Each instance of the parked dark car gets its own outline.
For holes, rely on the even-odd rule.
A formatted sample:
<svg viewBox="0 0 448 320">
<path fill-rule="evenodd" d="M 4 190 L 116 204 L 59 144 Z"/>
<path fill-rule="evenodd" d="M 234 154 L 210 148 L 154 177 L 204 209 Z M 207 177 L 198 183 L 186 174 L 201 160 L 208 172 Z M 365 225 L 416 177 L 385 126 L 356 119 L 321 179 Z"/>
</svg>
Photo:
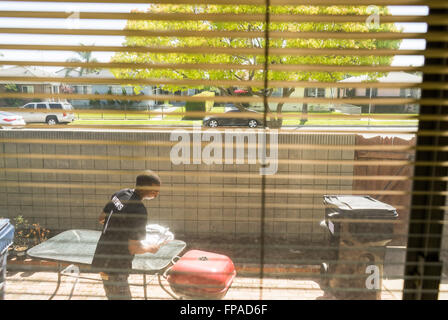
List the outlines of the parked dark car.
<svg viewBox="0 0 448 320">
<path fill-rule="evenodd" d="M 228 110 L 223 114 L 227 115 L 225 117 L 217 116 L 208 116 L 203 119 L 203 125 L 208 127 L 229 126 L 246 126 L 251 128 L 255 128 L 263 124 L 263 114 L 252 110 L 247 109 L 243 112 L 242 112 L 232 104 L 225 105 Z M 235 115 L 234 117 L 231 115 Z"/>
</svg>

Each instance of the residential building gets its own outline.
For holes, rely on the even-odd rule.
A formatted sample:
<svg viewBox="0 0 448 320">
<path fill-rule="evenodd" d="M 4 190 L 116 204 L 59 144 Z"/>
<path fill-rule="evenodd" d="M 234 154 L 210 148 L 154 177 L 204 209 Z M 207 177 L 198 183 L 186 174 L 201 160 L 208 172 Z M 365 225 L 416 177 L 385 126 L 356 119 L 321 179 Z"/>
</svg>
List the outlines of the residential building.
<svg viewBox="0 0 448 320">
<path fill-rule="evenodd" d="M 407 88 L 337 88 L 337 97 L 348 98 L 398 98 L 411 98 L 418 99 L 420 96 L 420 88 L 414 87 L 414 83 L 422 83 L 422 77 L 419 75 L 402 72 L 391 72 L 386 75 L 377 79 L 376 83 L 409 83 L 411 87 Z M 377 104 L 373 103 L 371 104 L 358 105 L 362 108 L 362 113 L 414 113 L 418 112 L 418 104 Z M 339 81 L 342 83 L 350 82 L 357 83 L 369 81 L 368 75 L 361 75 L 363 76 L 352 77 Z"/>
<path fill-rule="evenodd" d="M 37 81 L 41 78 L 55 78 L 56 74 L 34 67 L 18 66 L 8 68 L 0 69 L 0 77 L 4 78 L 7 77 L 13 80 L 0 80 L 0 93 L 11 92 L 34 94 L 42 93 L 49 94 L 55 94 L 59 93 L 60 83 L 57 81 Z M 31 101 L 32 99 L 15 98 L 13 99 L 0 99 L 0 107 L 16 107 Z M 54 100 L 53 98 L 41 99 L 44 100 Z M 24 78 L 23 80 L 19 80 L 16 78 Z"/>
<path fill-rule="evenodd" d="M 136 91 L 134 86 L 115 84 L 108 84 L 94 83 L 90 84 L 86 83 L 87 84 L 64 84 L 66 90 L 71 93 L 84 94 L 92 94 L 105 95 L 109 94 L 118 95 L 123 95 L 125 91 L 126 95 L 136 95 Z M 111 71 L 107 69 L 103 69 L 90 73 L 84 73 L 81 77 L 77 71 L 69 71 L 67 74 L 67 69 L 64 68 L 56 72 L 60 77 L 94 78 L 95 79 L 114 79 L 115 77 Z M 71 100 L 72 105 L 76 108 L 87 108 L 92 106 L 92 104 L 99 103 L 100 106 L 112 106 L 116 104 L 113 100 L 107 100 L 93 101 L 89 99 L 77 99 L 75 100 Z M 152 86 L 142 86 L 139 94 L 144 95 L 152 95 L 157 94 L 157 89 Z M 133 104 L 135 107 L 146 108 L 158 104 L 152 100 L 144 100 L 142 101 L 138 101 Z"/>
</svg>

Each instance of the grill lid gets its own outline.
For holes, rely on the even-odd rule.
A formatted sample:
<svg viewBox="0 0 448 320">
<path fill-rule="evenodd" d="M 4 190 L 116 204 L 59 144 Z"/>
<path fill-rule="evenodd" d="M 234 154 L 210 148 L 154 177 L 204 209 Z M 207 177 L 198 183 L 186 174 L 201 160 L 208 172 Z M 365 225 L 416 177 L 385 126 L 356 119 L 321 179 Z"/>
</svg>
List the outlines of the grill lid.
<svg viewBox="0 0 448 320">
<path fill-rule="evenodd" d="M 324 195 L 324 204 L 329 208 L 337 209 L 332 214 L 332 216 L 337 216 L 340 218 L 349 218 L 372 219 L 394 219 L 398 217 L 395 207 L 377 200 L 369 196 L 338 195 Z"/>
</svg>

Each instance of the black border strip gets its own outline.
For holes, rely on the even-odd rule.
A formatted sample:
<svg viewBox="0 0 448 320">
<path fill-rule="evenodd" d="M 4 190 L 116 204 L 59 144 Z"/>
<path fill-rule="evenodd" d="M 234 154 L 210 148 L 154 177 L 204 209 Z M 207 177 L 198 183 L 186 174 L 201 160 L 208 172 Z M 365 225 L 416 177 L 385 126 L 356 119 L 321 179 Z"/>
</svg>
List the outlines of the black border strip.
<svg viewBox="0 0 448 320">
<path fill-rule="evenodd" d="M 445 206 L 448 199 L 446 195 L 438 195 L 437 192 L 446 192 L 448 188 L 447 181 L 425 180 L 415 180 L 413 184 L 413 192 L 424 191 L 432 191 L 430 195 L 420 195 L 413 193 L 411 207 L 406 256 L 405 278 L 403 296 L 403 300 L 437 300 L 439 292 L 443 264 L 440 260 L 440 254 L 442 239 L 445 210 L 436 208 L 436 206 Z M 420 120 L 417 135 L 417 146 L 428 145 L 436 147 L 448 147 L 448 138 L 440 136 L 425 136 L 418 133 L 428 130 L 444 132 L 448 131 L 448 122 L 441 120 L 424 121 Z M 448 168 L 431 166 L 415 166 L 414 177 L 448 177 Z M 416 150 L 416 161 L 448 161 L 448 152 L 435 150 L 431 151 Z M 448 108 L 441 105 L 434 105 L 430 108 L 421 108 L 420 115 L 437 115 L 444 116 L 448 115 Z M 434 98 L 442 100 L 448 98 L 448 90 L 423 89 L 422 98 Z M 423 81 L 428 82 L 432 81 L 446 84 L 448 79 L 447 75 L 424 74 Z M 448 66 L 447 58 L 426 58 L 425 65 L 431 65 Z M 427 49 L 441 49 L 448 50 L 448 42 L 427 42 Z M 428 24 L 428 32 L 448 32 L 448 26 L 439 26 Z M 448 18 L 448 9 L 430 9 L 429 18 L 433 15 L 444 15 Z"/>
<path fill-rule="evenodd" d="M 269 106 L 268 101 L 267 93 L 269 76 L 269 67 L 270 25 L 270 9 L 271 5 L 270 0 L 266 0 L 265 8 L 265 43 L 264 58 L 265 56 L 264 65 L 264 88 L 263 101 L 264 105 L 263 120 L 263 128 L 266 132 L 267 128 L 267 114 Z M 263 282 L 264 274 L 265 252 L 265 228 L 266 206 L 266 179 L 265 175 L 261 175 L 261 213 L 260 236 L 260 272 L 259 276 L 260 282 L 259 288 L 260 296 L 260 300 L 264 299 L 263 298 Z M 263 157 L 265 154 L 263 152 Z M 263 158 L 263 163 L 265 162 Z"/>
</svg>

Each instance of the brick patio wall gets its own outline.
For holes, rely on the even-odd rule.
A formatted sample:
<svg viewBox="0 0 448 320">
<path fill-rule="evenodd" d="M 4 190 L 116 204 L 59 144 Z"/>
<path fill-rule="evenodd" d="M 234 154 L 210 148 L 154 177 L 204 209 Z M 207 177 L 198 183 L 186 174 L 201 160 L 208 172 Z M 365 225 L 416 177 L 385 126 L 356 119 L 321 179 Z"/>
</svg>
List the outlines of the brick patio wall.
<svg viewBox="0 0 448 320">
<path fill-rule="evenodd" d="M 170 151 L 177 142 L 170 140 L 170 132 L 162 130 L 146 131 L 68 131 L 42 130 L 30 131 L 12 130 L 1 132 L 0 183 L 0 217 L 12 218 L 21 215 L 52 230 L 65 230 L 73 228 L 99 229 L 97 217 L 113 192 L 126 187 L 133 187 L 136 173 L 140 170 L 151 169 L 159 173 L 163 181 L 163 187 L 159 198 L 146 203 L 150 216 L 150 223 L 157 223 L 168 226 L 174 233 L 210 236 L 259 236 L 261 216 L 261 196 L 262 177 L 259 173 L 260 164 L 188 164 L 174 165 L 170 159 Z M 343 134 L 286 132 L 278 135 L 279 161 L 277 174 L 266 176 L 266 196 L 265 227 L 266 235 L 279 236 L 305 243 L 324 241 L 326 236 L 317 223 L 324 217 L 322 195 L 352 189 L 353 166 L 318 162 L 318 160 L 354 160 L 354 150 L 336 150 L 322 146 L 355 145 L 355 134 Z M 327 175 L 341 176 L 342 178 L 328 179 Z M 299 145 L 299 149 L 290 148 Z M 320 146 L 317 150 L 312 145 Z"/>
</svg>

